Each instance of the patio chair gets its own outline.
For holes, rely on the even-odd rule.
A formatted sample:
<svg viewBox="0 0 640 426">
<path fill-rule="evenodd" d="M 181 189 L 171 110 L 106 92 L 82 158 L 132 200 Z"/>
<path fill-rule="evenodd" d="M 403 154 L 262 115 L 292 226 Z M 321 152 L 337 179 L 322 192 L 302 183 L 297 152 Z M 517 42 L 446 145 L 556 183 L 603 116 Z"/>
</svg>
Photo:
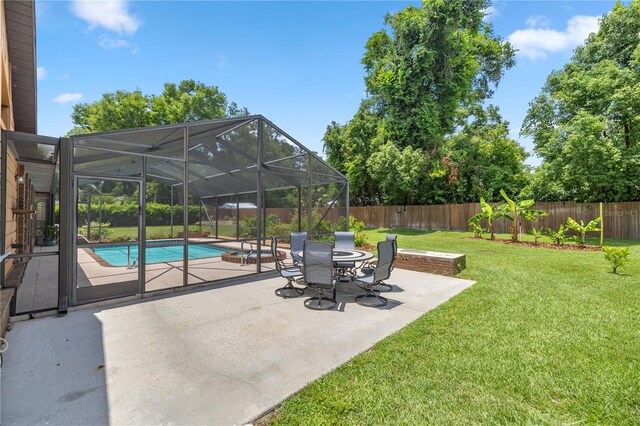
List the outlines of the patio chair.
<svg viewBox="0 0 640 426">
<path fill-rule="evenodd" d="M 317 295 L 307 299 L 304 302 L 305 307 L 315 310 L 326 310 L 331 309 L 337 306 L 335 286 L 336 282 L 333 265 L 333 244 L 329 242 L 315 241 L 305 240 L 303 244 L 304 258 L 304 263 L 302 269 L 305 283 L 309 288 L 317 291 Z"/>
<path fill-rule="evenodd" d="M 397 234 L 386 234 L 386 241 L 391 241 L 394 243 L 393 258 L 391 267 L 391 271 L 394 269 L 395 261 L 397 254 Z M 362 273 L 366 275 L 372 274 L 375 269 L 376 265 L 375 263 L 369 263 L 369 264 L 361 268 Z M 389 291 L 389 292 L 393 290 L 393 286 L 390 285 L 383 282 L 377 284 L 378 289 L 385 291 Z"/>
<path fill-rule="evenodd" d="M 303 251 L 303 243 L 307 238 L 307 231 L 301 232 L 290 232 L 290 244 L 291 254 L 293 261 L 294 266 L 299 267 L 302 265 L 302 258 L 298 254 L 298 252 Z"/>
<path fill-rule="evenodd" d="M 340 250 L 340 249 L 351 250 L 355 249 L 355 232 L 335 232 L 335 249 Z M 336 262 L 335 266 L 338 270 L 341 276 L 351 275 L 355 275 L 354 271 L 356 264 L 352 261 L 344 261 L 340 262 Z"/>
<path fill-rule="evenodd" d="M 271 239 L 271 250 L 273 258 L 275 259 L 276 269 L 283 278 L 287 279 L 287 283 L 286 285 L 275 290 L 275 294 L 280 297 L 287 298 L 291 298 L 300 296 L 304 294 L 304 288 L 295 287 L 293 283 L 303 276 L 302 272 L 299 267 L 285 265 L 285 262 L 278 257 L 277 243 L 278 244 L 277 239 L 272 236 Z"/>
<path fill-rule="evenodd" d="M 377 247 L 378 255 L 378 260 L 373 273 L 354 277 L 356 284 L 367 292 L 355 298 L 356 303 L 366 306 L 373 307 L 380 307 L 385 306 L 388 302 L 386 298 L 380 296 L 380 291 L 375 289 L 382 281 L 389 278 L 393 264 L 394 254 L 394 241 L 383 241 L 378 243 Z"/>
</svg>

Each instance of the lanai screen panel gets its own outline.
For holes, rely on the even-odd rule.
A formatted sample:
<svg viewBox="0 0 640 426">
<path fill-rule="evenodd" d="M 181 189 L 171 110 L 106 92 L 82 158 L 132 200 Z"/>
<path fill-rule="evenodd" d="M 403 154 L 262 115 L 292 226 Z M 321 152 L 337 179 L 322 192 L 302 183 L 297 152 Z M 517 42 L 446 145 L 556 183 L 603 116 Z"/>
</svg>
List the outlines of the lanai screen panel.
<svg viewBox="0 0 640 426">
<path fill-rule="evenodd" d="M 331 168 L 313 153 L 260 115 L 78 136 L 73 137 L 75 175 L 98 176 L 141 180 L 144 193 L 141 197 L 146 251 L 144 283 L 146 291 L 176 285 L 188 285 L 227 277 L 226 273 L 217 271 L 203 249 L 221 247 L 227 250 L 246 250 L 250 241 L 257 252 L 256 245 L 272 235 L 288 238 L 289 232 L 303 230 L 320 233 L 346 229 L 347 183 L 345 177 Z M 183 250 L 184 258 L 158 262 L 149 256 L 162 244 Z M 257 265 L 242 266 L 241 273 L 257 272 Z M 116 221 L 108 225 L 116 231 L 119 225 Z M 169 264 L 170 270 L 164 271 L 160 264 Z M 247 245 L 241 248 L 240 241 L 246 241 Z M 110 201 L 118 194 L 110 193 Z"/>
</svg>

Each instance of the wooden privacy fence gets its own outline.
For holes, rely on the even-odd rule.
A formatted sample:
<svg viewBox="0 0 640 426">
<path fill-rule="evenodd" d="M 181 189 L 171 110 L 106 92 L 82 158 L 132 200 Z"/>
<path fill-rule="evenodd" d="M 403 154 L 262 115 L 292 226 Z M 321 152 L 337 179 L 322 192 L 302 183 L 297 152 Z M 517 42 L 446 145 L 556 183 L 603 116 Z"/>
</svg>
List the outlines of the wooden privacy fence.
<svg viewBox="0 0 640 426">
<path fill-rule="evenodd" d="M 469 203 L 467 204 L 429 205 L 415 206 L 389 206 L 351 207 L 350 213 L 370 227 L 395 228 L 407 228 L 425 230 L 436 230 L 469 231 L 467 220 L 481 210 L 480 203 Z M 599 216 L 599 203 L 551 202 L 539 202 L 534 205 L 534 209 L 546 211 L 550 215 L 538 218 L 538 222 L 521 221 L 523 232 L 527 232 L 532 226 L 557 229 L 570 217 L 577 221 L 582 220 L 586 223 Z M 606 238 L 640 240 L 640 202 L 625 202 L 623 203 L 603 203 L 603 218 L 604 234 Z M 497 233 L 510 233 L 511 221 L 503 218 L 494 222 L 494 228 Z"/>
</svg>

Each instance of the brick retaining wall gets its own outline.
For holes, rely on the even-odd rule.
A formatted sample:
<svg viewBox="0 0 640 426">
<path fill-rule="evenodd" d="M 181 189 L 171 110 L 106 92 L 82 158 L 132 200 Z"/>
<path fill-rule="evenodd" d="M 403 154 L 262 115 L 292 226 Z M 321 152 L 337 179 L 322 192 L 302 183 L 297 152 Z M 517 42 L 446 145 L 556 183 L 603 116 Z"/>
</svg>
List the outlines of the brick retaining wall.
<svg viewBox="0 0 640 426">
<path fill-rule="evenodd" d="M 466 255 L 462 254 L 447 253 L 413 250 L 399 249 L 394 266 L 398 268 L 430 273 L 447 276 L 453 276 L 466 268 Z"/>
</svg>

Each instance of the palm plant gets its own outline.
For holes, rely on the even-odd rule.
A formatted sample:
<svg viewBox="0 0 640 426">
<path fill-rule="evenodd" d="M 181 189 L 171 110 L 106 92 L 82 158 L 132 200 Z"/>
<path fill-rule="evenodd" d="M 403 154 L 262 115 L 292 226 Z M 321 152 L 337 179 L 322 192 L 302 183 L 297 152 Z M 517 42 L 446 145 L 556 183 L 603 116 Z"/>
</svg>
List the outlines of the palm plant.
<svg viewBox="0 0 640 426">
<path fill-rule="evenodd" d="M 518 227 L 520 217 L 533 222 L 536 222 L 538 216 L 545 216 L 549 213 L 539 210 L 534 210 L 530 208 L 535 204 L 535 200 L 530 199 L 517 202 L 509 198 L 501 188 L 500 193 L 507 202 L 506 208 L 504 211 L 504 216 L 513 222 L 512 228 L 512 241 L 518 241 L 519 232 Z"/>
<path fill-rule="evenodd" d="M 580 235 L 577 237 L 579 245 L 584 246 L 586 243 L 586 232 L 595 232 L 601 230 L 596 226 L 601 222 L 602 218 L 598 217 L 585 225 L 583 221 L 578 222 L 569 217 L 567 220 L 567 227 L 572 230 L 578 233 Z"/>
<path fill-rule="evenodd" d="M 493 240 L 495 239 L 493 222 L 497 219 L 505 216 L 506 213 L 505 210 L 506 205 L 504 205 L 493 207 L 485 202 L 484 198 L 480 198 L 480 202 L 482 211 L 472 217 L 468 221 L 469 225 L 474 229 L 477 229 L 474 225 L 478 226 L 479 221 L 485 218 L 488 224 L 488 229 L 490 233 L 490 239 Z"/>
</svg>

